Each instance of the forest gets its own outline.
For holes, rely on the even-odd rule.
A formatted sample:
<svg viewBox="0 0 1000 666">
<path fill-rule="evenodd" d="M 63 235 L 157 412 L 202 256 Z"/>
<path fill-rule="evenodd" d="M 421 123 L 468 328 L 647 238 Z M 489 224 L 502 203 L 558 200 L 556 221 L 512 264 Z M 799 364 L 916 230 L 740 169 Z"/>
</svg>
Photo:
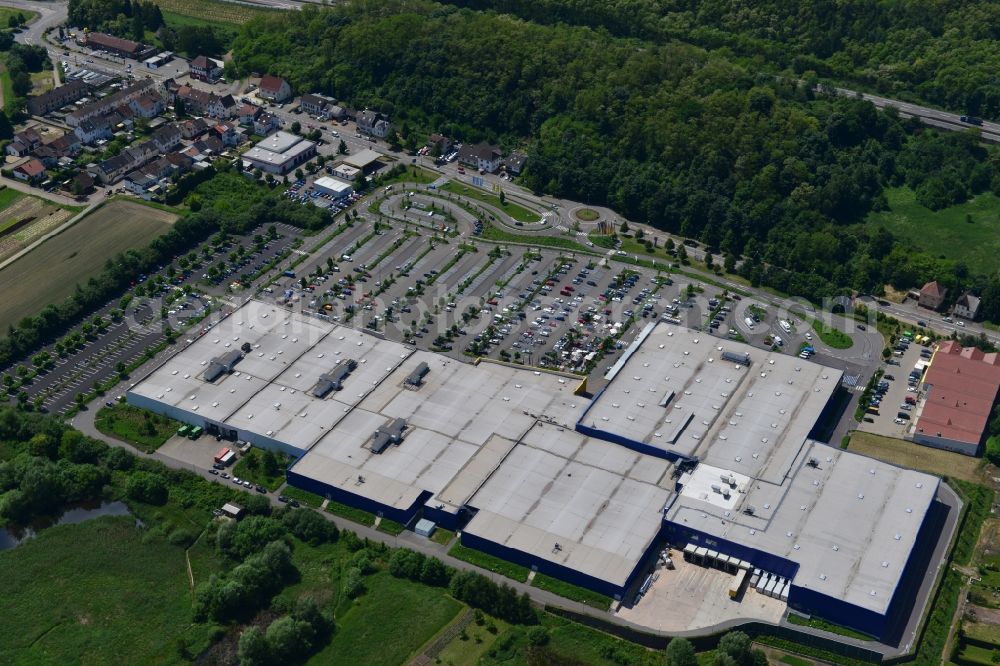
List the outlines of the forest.
<svg viewBox="0 0 1000 666">
<path fill-rule="evenodd" d="M 600 28 L 529 22 L 510 16 L 417 0 L 360 1 L 327 9 L 308 8 L 299 14 L 262 17 L 245 24 L 233 46 L 232 76 L 268 72 L 286 77 L 296 90 L 328 93 L 358 108 L 373 107 L 392 115 L 403 147 L 422 144 L 427 132 L 440 132 L 462 141 L 495 140 L 505 147 L 528 146 L 529 166 L 523 182 L 533 189 L 589 203 L 609 205 L 627 217 L 701 241 L 725 253 L 746 258 L 740 270 L 751 281 L 815 300 L 846 292 L 879 293 L 884 284 L 906 289 L 935 278 L 957 292 L 968 288 L 983 296 L 986 317 L 1000 322 L 1000 275 L 974 275 L 962 263 L 921 253 L 864 220 L 869 212 L 887 206 L 883 188 L 905 184 L 915 189 L 919 202 L 934 210 L 985 191 L 1000 192 L 994 150 L 982 146 L 973 133 L 938 133 L 854 99 L 818 97 L 796 77 L 775 77 L 729 49 L 712 50 L 650 34 L 635 34 L 600 23 Z M 744 16 L 745 30 L 723 15 L 701 18 L 755 40 L 757 21 Z M 778 29 L 770 38 L 807 53 L 820 47 Z M 572 13 L 585 23 L 586 10 Z M 809 31 L 789 20 L 802 35 Z"/>
<path fill-rule="evenodd" d="M 995 44 L 1000 35 L 1000 4 L 979 0 L 771 0 L 742 3 L 729 0 L 472 0 L 451 0 L 451 4 L 478 9 L 490 9 L 540 23 L 582 25 L 606 30 L 612 34 L 662 42 L 677 40 L 699 45 L 707 49 L 725 49 L 757 68 L 778 72 L 813 73 L 897 97 L 921 100 L 960 112 L 993 117 L 1000 115 L 1000 85 L 995 76 L 1000 60 Z"/>
</svg>

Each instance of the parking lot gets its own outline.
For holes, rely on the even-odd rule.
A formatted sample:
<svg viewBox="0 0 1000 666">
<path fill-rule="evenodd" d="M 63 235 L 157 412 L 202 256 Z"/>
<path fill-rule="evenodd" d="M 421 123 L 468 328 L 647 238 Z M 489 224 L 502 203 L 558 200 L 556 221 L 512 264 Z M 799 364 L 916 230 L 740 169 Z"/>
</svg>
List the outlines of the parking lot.
<svg viewBox="0 0 1000 666">
<path fill-rule="evenodd" d="M 249 279 L 273 260 L 286 254 L 301 234 L 299 230 L 286 225 L 276 225 L 274 238 L 264 226 L 244 236 L 235 236 L 218 243 L 211 239 L 153 274 L 137 276 L 126 299 L 113 299 L 97 310 L 76 333 L 33 353 L 45 352 L 53 359 L 52 366 L 21 387 L 26 401 L 54 413 L 64 413 L 74 402 L 77 394 L 88 392 L 95 383 L 104 381 L 118 374 L 119 370 L 140 359 L 145 351 L 166 341 L 166 325 L 180 332 L 212 311 L 224 311 L 227 291 L 232 280 Z M 25 358 L 18 365 L 32 367 L 32 358 Z M 197 331 L 182 334 L 182 341 Z M 209 273 L 209 266 L 217 267 L 215 272 Z"/>
<path fill-rule="evenodd" d="M 911 433 L 913 425 L 922 407 L 924 396 L 920 390 L 919 379 L 911 379 L 911 373 L 916 372 L 915 366 L 921 359 L 928 360 L 931 348 L 914 342 L 907 344 L 897 344 L 897 349 L 884 367 L 884 372 L 881 383 L 885 390 L 877 390 L 866 414 L 857 429 L 867 432 L 901 439 Z M 897 355 L 897 351 L 902 351 L 902 355 Z"/>
</svg>

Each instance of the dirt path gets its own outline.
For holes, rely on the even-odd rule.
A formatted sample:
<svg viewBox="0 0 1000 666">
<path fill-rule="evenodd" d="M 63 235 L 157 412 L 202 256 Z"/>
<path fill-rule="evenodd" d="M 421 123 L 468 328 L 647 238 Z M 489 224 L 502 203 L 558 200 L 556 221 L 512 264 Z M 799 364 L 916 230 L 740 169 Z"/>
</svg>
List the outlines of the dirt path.
<svg viewBox="0 0 1000 666">
<path fill-rule="evenodd" d="M 194 591 L 194 582 L 192 566 L 191 565 L 188 550 L 185 550 L 185 556 L 187 572 L 189 580 L 189 585 L 193 594 Z"/>
</svg>

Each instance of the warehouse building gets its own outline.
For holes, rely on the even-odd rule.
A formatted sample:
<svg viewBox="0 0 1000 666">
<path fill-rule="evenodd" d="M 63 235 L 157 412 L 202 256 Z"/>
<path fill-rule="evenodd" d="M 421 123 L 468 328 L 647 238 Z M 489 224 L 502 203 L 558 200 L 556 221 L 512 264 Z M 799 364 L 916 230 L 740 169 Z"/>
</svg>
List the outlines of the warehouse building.
<svg viewBox="0 0 1000 666">
<path fill-rule="evenodd" d="M 840 382 L 840 371 L 665 324 L 648 325 L 608 374 L 609 385 L 593 399 L 578 394 L 579 382 L 567 376 L 487 362 L 468 364 L 252 300 L 140 381 L 128 394 L 129 402 L 229 438 L 284 451 L 298 458 L 287 471 L 289 484 L 409 525 L 421 519 L 461 532 L 466 545 L 629 602 L 665 543 L 764 572 L 783 581 L 782 596 L 790 606 L 879 636 L 891 634 L 905 620 L 942 518 L 937 479 L 825 446 L 810 439 L 810 432 L 829 406 Z"/>
<path fill-rule="evenodd" d="M 314 188 L 323 194 L 327 194 L 335 198 L 340 198 L 348 196 L 353 192 L 353 188 L 351 184 L 328 176 L 323 176 L 314 181 Z"/>
<path fill-rule="evenodd" d="M 926 396 L 917 418 L 913 438 L 916 443 L 957 452 L 972 456 L 979 455 L 988 436 L 988 427 L 1000 395 L 1000 353 L 985 353 L 974 347 L 963 348 L 957 341 L 946 341 L 939 345 L 924 376 L 923 383 Z"/>
<path fill-rule="evenodd" d="M 283 175 L 291 171 L 316 155 L 316 143 L 283 131 L 279 131 L 261 140 L 252 148 L 242 155 L 244 169 L 260 169 L 262 172 Z"/>
</svg>

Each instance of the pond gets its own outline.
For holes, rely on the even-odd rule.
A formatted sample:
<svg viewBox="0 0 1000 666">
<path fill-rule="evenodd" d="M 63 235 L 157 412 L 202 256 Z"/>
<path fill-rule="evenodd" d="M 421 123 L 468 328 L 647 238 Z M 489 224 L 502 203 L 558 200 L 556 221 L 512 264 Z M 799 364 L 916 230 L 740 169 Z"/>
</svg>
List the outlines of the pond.
<svg viewBox="0 0 1000 666">
<path fill-rule="evenodd" d="M 98 503 L 91 503 L 75 506 L 66 510 L 58 517 L 47 517 L 27 526 L 11 525 L 4 529 L 0 529 L 0 551 L 12 548 L 35 535 L 44 529 L 55 525 L 80 523 L 95 518 L 103 516 L 118 516 L 131 515 L 127 505 L 120 501 L 106 501 Z"/>
</svg>

